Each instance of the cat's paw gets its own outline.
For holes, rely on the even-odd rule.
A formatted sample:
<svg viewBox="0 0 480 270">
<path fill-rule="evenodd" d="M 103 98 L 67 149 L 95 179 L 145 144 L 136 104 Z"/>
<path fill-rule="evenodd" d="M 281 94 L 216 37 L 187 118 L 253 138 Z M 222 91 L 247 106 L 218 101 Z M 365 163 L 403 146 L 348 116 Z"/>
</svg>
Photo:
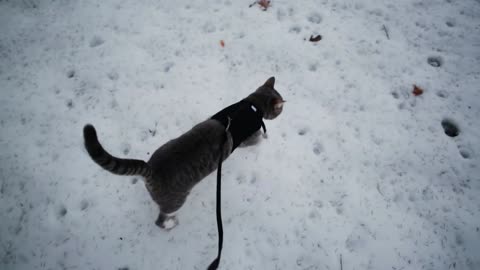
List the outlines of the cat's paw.
<svg viewBox="0 0 480 270">
<path fill-rule="evenodd" d="M 175 216 L 171 216 L 167 218 L 164 223 L 164 229 L 168 231 L 172 229 L 178 225 L 179 223 L 178 218 Z"/>
<path fill-rule="evenodd" d="M 162 220 L 159 219 L 154 223 L 162 229 L 169 231 L 175 227 L 179 224 L 178 218 L 175 216 L 169 216 Z"/>
<path fill-rule="evenodd" d="M 264 139 L 268 139 L 268 134 L 266 133 L 262 133 L 262 136 Z"/>
</svg>

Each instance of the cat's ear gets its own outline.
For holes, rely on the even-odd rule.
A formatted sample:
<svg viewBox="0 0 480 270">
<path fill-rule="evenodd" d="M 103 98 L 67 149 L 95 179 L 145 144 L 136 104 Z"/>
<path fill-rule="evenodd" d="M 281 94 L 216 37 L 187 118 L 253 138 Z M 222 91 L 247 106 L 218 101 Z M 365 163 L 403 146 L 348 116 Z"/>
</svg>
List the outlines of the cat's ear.
<svg viewBox="0 0 480 270">
<path fill-rule="evenodd" d="M 275 77 L 273 77 L 269 78 L 265 83 L 264 86 L 271 87 L 269 88 L 274 88 L 275 81 Z"/>
</svg>

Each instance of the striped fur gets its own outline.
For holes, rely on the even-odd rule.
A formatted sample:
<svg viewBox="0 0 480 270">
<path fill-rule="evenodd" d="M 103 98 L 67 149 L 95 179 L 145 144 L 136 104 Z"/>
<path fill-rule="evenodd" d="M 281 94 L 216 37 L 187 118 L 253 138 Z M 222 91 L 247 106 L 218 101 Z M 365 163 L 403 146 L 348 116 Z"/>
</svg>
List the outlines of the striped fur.
<svg viewBox="0 0 480 270">
<path fill-rule="evenodd" d="M 149 165 L 145 162 L 141 160 L 131 159 L 122 159 L 114 157 L 104 150 L 98 140 L 95 128 L 92 125 L 88 124 L 84 127 L 83 133 L 84 135 L 85 147 L 91 158 L 100 166 L 106 170 L 114 174 L 121 175 L 139 175 L 143 176 L 148 179 L 152 176 L 152 171 Z"/>
</svg>

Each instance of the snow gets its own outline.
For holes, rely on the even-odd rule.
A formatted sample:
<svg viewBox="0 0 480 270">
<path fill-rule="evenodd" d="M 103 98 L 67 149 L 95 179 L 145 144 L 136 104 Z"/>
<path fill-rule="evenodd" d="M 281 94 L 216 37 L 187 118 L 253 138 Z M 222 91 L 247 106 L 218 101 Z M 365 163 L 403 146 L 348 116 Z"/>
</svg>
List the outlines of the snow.
<svg viewBox="0 0 480 270">
<path fill-rule="evenodd" d="M 248 95 L 272 75 L 276 77 L 276 88 L 287 101 L 282 116 L 266 123 L 270 135 L 257 146 L 238 150 L 223 164 L 223 210 L 225 238 L 221 269 L 480 269 L 480 162 L 480 4 L 479 0 L 329 1 L 273 1 L 267 12 L 256 6 L 248 8 L 252 1 L 165 1 L 101 0 L 74 1 L 2 0 L 0 10 L 0 269 L 205 269 L 217 253 L 217 236 L 215 220 L 215 173 L 196 186 L 178 215 L 180 225 L 167 233 L 154 225 L 158 211 L 139 178 L 115 176 L 97 167 L 83 149 L 82 126 L 87 123 L 95 124 L 103 146 L 116 156 L 147 159 L 156 148 L 226 106 Z M 441 123 L 446 120 L 459 127 L 459 136 L 447 137 Z M 420 97 L 412 94 L 414 83 L 425 91 Z M 323 35 L 318 43 L 309 42 L 310 35 Z"/>
</svg>

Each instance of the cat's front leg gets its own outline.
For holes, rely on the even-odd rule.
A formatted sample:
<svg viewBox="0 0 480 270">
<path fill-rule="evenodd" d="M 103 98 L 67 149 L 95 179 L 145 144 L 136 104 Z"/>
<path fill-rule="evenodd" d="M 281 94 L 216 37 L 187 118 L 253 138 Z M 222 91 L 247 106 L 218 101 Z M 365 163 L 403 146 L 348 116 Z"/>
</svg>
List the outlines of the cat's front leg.
<svg viewBox="0 0 480 270">
<path fill-rule="evenodd" d="M 239 145 L 239 147 L 246 147 L 256 145 L 259 143 L 260 143 L 262 135 L 261 137 L 261 133 L 262 134 L 261 130 L 258 130 Z M 265 135 L 264 137 L 266 138 Z"/>
<path fill-rule="evenodd" d="M 178 218 L 174 215 L 168 215 L 164 213 L 160 212 L 158 217 L 155 223 L 158 226 L 162 229 L 169 231 L 170 230 L 177 226 L 179 223 Z"/>
</svg>

